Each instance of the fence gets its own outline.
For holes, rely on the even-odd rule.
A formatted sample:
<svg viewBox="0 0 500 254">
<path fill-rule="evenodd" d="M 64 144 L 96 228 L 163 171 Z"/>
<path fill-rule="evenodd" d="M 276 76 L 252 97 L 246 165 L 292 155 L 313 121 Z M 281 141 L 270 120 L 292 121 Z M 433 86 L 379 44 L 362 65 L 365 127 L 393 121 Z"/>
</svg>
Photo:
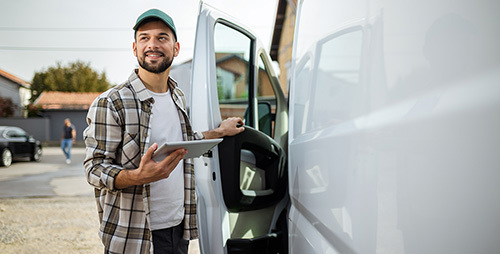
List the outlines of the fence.
<svg viewBox="0 0 500 254">
<path fill-rule="evenodd" d="M 85 119 L 86 114 L 86 110 L 73 111 L 65 110 L 58 110 L 44 113 L 46 117 L 40 118 L 0 118 L 0 126 L 16 126 L 22 128 L 35 138 L 43 142 L 47 145 L 55 145 L 59 144 L 62 132 L 65 117 L 66 118 L 70 118 L 72 123 L 76 128 L 76 145 L 79 146 L 83 145 L 83 131 L 87 126 Z"/>
<path fill-rule="evenodd" d="M 0 118 L 0 125 L 5 126 L 16 126 L 22 128 L 35 138 L 41 141 L 50 141 L 50 118 Z"/>
</svg>

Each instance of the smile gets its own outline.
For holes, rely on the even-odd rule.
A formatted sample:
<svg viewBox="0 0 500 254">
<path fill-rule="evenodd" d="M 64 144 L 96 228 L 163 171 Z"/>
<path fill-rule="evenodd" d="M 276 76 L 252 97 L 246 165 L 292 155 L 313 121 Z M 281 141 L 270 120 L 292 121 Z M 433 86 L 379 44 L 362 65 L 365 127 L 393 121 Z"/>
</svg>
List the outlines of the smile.
<svg viewBox="0 0 500 254">
<path fill-rule="evenodd" d="M 150 58 L 158 58 L 164 56 L 164 54 L 160 52 L 153 52 L 149 51 L 151 52 L 145 52 L 145 56 L 149 57 Z"/>
</svg>

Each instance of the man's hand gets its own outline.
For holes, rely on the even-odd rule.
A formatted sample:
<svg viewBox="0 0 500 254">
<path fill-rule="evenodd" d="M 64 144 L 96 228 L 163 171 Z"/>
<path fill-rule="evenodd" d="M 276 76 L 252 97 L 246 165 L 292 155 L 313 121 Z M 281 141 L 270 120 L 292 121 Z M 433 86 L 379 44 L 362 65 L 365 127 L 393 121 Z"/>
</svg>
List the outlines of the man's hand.
<svg viewBox="0 0 500 254">
<path fill-rule="evenodd" d="M 121 189 L 136 185 L 140 185 L 157 181 L 169 177 L 170 174 L 187 153 L 187 149 L 178 149 L 168 155 L 166 158 L 159 162 L 154 161 L 152 157 L 154 152 L 159 146 L 155 143 L 146 150 L 146 152 L 141 159 L 139 168 L 132 170 L 122 170 L 115 179 L 115 189 Z"/>
<path fill-rule="evenodd" d="M 211 139 L 220 138 L 226 136 L 233 136 L 240 133 L 244 131 L 243 122 L 241 118 L 237 117 L 232 117 L 224 120 L 222 122 L 218 128 L 209 131 L 203 132 L 205 139 Z"/>
<path fill-rule="evenodd" d="M 241 118 L 235 117 L 231 117 L 233 118 L 228 118 L 222 121 L 222 122 L 218 128 L 217 128 L 222 135 L 223 136 L 233 136 L 240 133 L 244 131 L 243 122 Z"/>
</svg>

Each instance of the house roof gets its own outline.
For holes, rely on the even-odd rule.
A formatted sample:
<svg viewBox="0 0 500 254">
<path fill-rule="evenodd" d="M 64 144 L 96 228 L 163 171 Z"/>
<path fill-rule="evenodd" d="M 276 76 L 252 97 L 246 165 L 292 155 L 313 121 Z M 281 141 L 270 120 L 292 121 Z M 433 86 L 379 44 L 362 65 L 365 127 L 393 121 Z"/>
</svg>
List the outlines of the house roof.
<svg viewBox="0 0 500 254">
<path fill-rule="evenodd" d="M 30 84 L 27 82 L 16 76 L 1 69 L 0 70 L 0 76 L 1 76 L 13 82 L 25 87 L 30 87 Z"/>
<path fill-rule="evenodd" d="M 272 60 L 277 61 L 278 59 L 278 54 L 279 46 L 282 34 L 283 26 L 286 16 L 286 9 L 288 4 L 294 8 L 296 8 L 297 4 L 297 0 L 278 0 L 277 12 L 276 12 L 274 28 L 272 38 L 271 44 L 270 53 L 269 53 Z"/>
<path fill-rule="evenodd" d="M 272 60 L 277 61 L 277 60 L 279 45 L 281 39 L 281 35 L 283 24 L 285 17 L 286 8 L 287 2 L 286 0 L 279 0 L 278 3 L 277 11 L 275 21 L 271 45 L 270 54 Z"/>
<path fill-rule="evenodd" d="M 46 110 L 63 109 L 88 109 L 90 105 L 102 92 L 66 92 L 48 91 L 44 91 L 37 99 L 34 104 L 41 107 Z"/>
</svg>

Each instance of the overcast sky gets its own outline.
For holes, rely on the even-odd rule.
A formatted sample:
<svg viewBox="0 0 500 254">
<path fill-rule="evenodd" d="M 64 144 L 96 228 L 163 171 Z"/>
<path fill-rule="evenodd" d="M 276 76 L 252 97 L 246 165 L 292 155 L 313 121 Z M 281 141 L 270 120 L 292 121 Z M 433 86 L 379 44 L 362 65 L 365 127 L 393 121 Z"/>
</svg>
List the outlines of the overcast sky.
<svg viewBox="0 0 500 254">
<path fill-rule="evenodd" d="M 132 52 L 133 32 L 132 28 L 138 16 L 149 8 L 158 8 L 169 14 L 174 19 L 181 47 L 180 55 L 174 60 L 174 66 L 192 58 L 196 21 L 199 8 L 199 0 L 80 0 L 0 0 L 0 68 L 31 83 L 34 73 L 45 70 L 60 61 L 63 65 L 78 60 L 90 63 L 92 68 L 99 72 L 105 71 L 110 82 L 116 84 L 120 83 L 126 79 L 133 68 L 137 67 L 137 62 Z M 239 19 L 253 31 L 269 49 L 276 10 L 277 0 L 206 0 L 210 5 Z"/>
</svg>

